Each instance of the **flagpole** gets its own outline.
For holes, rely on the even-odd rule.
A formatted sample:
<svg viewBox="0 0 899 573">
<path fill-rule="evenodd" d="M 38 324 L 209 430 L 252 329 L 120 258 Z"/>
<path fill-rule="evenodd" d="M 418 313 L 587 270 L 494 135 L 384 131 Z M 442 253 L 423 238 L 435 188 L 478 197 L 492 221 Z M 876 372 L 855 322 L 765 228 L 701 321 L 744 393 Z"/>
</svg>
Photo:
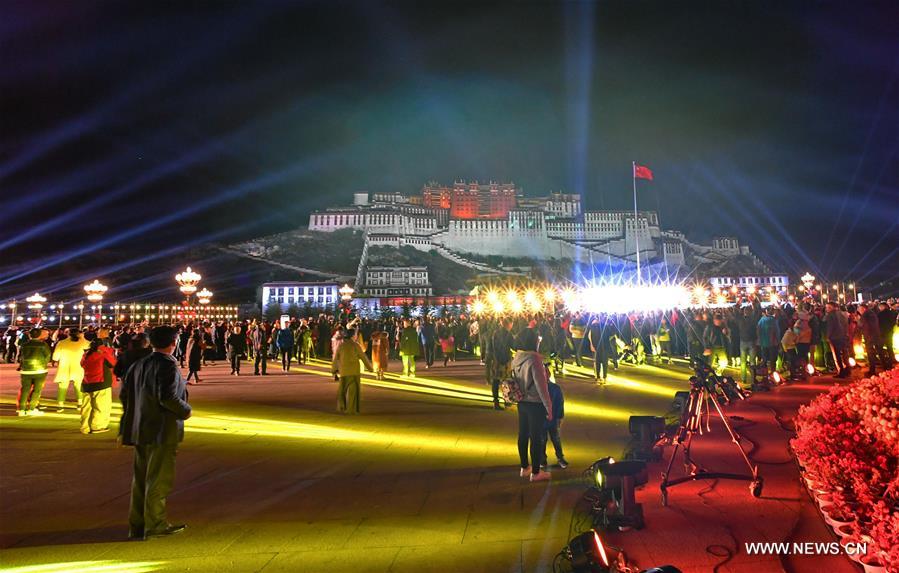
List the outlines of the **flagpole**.
<svg viewBox="0 0 899 573">
<path fill-rule="evenodd" d="M 636 162 L 632 160 L 633 195 L 634 203 L 634 235 L 636 251 L 636 259 L 637 281 L 639 285 L 642 281 L 640 271 L 640 254 L 638 232 L 638 216 L 637 205 L 636 182 Z"/>
</svg>

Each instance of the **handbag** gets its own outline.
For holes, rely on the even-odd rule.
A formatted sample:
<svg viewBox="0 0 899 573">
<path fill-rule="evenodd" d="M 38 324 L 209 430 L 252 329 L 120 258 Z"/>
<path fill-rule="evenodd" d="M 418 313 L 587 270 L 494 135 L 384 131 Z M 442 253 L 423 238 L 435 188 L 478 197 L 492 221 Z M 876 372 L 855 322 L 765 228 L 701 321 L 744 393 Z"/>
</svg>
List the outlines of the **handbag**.
<svg viewBox="0 0 899 573">
<path fill-rule="evenodd" d="M 500 388 L 504 401 L 508 403 L 516 404 L 522 400 L 524 396 L 524 392 L 518 379 L 517 379 L 513 373 L 510 378 L 501 382 Z"/>
</svg>

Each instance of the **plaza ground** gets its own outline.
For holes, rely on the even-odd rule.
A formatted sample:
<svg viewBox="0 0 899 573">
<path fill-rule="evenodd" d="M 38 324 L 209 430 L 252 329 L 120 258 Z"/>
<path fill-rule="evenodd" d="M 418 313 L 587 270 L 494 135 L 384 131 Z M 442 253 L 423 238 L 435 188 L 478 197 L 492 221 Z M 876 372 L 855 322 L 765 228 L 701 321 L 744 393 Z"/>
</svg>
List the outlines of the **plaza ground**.
<svg viewBox="0 0 899 573">
<path fill-rule="evenodd" d="M 194 413 L 178 456 L 175 488 L 169 499 L 169 520 L 189 525 L 184 534 L 142 542 L 126 542 L 132 451 L 116 445 L 114 433 L 81 436 L 74 408 L 55 414 L 55 385 L 48 382 L 44 392 L 45 417 L 17 418 L 13 404 L 19 381 L 13 365 L 0 365 L 0 565 L 10 571 L 393 571 L 551 571 L 553 559 L 571 536 L 573 509 L 586 489 L 582 471 L 600 456 L 619 455 L 628 439 L 627 420 L 633 414 L 663 415 L 670 407 L 674 391 L 688 389 L 686 367 L 624 366 L 601 388 L 580 372 L 559 378 L 566 394 L 566 416 L 562 432 L 569 469 L 553 468 L 552 482 L 532 484 L 518 476 L 516 411 L 494 412 L 479 363 L 464 359 L 447 367 L 421 368 L 415 381 L 391 375 L 384 382 L 365 377 L 359 417 L 336 414 L 336 387 L 325 363 L 296 366 L 288 375 L 271 362 L 268 377 L 253 377 L 251 364 L 244 364 L 244 375 L 232 378 L 224 364 L 203 368 L 201 385 L 189 387 Z M 645 530 L 610 535 L 642 568 L 671 562 L 685 571 L 850 571 L 845 557 L 782 560 L 776 556 L 745 555 L 743 541 L 832 540 L 810 507 L 786 448 L 788 412 L 832 382 L 819 377 L 820 384 L 783 388 L 735 407 L 739 429 L 753 444 L 767 483 L 761 499 L 750 498 L 743 482 L 687 483 L 671 490 L 669 508 L 660 507 L 657 485 L 659 466 L 651 466 L 652 482 L 637 492 L 648 518 Z M 710 453 L 723 460 L 737 455 L 716 432 L 706 443 Z"/>
</svg>

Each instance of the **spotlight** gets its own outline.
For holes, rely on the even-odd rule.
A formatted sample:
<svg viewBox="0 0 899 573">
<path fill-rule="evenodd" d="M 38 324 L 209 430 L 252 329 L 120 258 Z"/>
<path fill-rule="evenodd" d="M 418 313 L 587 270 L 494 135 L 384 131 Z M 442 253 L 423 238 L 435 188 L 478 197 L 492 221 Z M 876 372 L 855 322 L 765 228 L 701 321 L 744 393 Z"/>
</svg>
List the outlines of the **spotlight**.
<svg viewBox="0 0 899 573">
<path fill-rule="evenodd" d="M 598 533 L 593 529 L 577 536 L 570 541 L 566 549 L 574 573 L 604 573 L 610 571 L 610 562 L 608 554 Z"/>
<path fill-rule="evenodd" d="M 603 514 L 601 521 L 611 527 L 615 527 L 623 531 L 631 528 L 642 529 L 644 522 L 642 506 L 635 501 L 635 487 L 648 482 L 648 474 L 645 462 L 633 460 L 617 462 L 611 456 L 596 461 L 589 470 L 596 488 L 610 496 L 611 503 L 607 508 L 600 510 Z"/>
<path fill-rule="evenodd" d="M 810 363 L 809 362 L 806 366 L 806 371 L 808 375 L 812 376 L 816 374 L 816 370 L 814 365 Z"/>
<path fill-rule="evenodd" d="M 775 384 L 781 384 L 783 380 L 779 372 L 775 371 L 771 374 L 772 378 L 772 379 Z"/>
<path fill-rule="evenodd" d="M 857 363 L 857 362 L 854 357 L 849 357 L 848 359 L 848 363 L 850 367 L 856 367 Z"/>
</svg>

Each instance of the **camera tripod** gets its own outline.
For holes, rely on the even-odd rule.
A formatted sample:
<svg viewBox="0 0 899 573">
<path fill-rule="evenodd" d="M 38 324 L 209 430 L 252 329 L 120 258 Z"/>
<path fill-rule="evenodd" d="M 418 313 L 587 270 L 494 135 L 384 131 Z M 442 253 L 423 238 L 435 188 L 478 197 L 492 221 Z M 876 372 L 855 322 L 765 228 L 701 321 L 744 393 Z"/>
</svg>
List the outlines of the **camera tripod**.
<svg viewBox="0 0 899 573">
<path fill-rule="evenodd" d="M 746 399 L 746 394 L 732 378 L 719 376 L 701 359 L 694 359 L 694 367 L 695 375 L 690 378 L 691 386 L 689 397 L 681 415 L 681 422 L 674 439 L 675 447 L 665 471 L 660 485 L 662 506 L 667 506 L 667 489 L 682 483 L 704 479 L 726 479 L 750 481 L 749 489 L 752 496 L 760 497 L 763 486 L 763 478 L 759 475 L 757 466 L 753 466 L 740 442 L 741 438 L 733 428 L 728 417 L 724 412 L 721 401 L 728 403 L 734 399 Z M 711 431 L 711 409 L 713 405 L 733 442 L 739 451 L 749 470 L 749 474 L 739 474 L 723 472 L 710 472 L 696 465 L 691 456 L 690 449 L 694 435 Z M 672 466 L 680 449 L 683 450 L 685 476 L 670 480 Z"/>
</svg>

